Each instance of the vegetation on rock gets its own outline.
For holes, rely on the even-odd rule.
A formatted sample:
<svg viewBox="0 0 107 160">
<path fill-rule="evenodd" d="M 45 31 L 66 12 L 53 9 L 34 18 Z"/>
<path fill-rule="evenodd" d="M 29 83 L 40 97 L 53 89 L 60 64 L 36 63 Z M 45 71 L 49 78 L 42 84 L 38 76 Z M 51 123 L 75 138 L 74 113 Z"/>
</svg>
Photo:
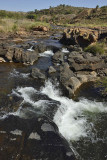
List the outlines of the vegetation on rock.
<svg viewBox="0 0 107 160">
<path fill-rule="evenodd" d="M 100 89 L 100 93 L 101 91 L 102 95 L 107 96 L 107 76 L 105 77 L 104 77 L 97 81 L 96 86 L 97 87 L 101 88 Z"/>
<path fill-rule="evenodd" d="M 105 53 L 104 49 L 105 45 L 104 43 L 95 43 L 97 44 L 92 44 L 85 48 L 84 50 L 85 52 L 89 52 L 93 54 L 93 55 L 100 54 L 104 54 Z"/>
<path fill-rule="evenodd" d="M 100 8 L 97 5 L 96 8 L 91 8 L 78 7 L 74 7 L 66 5 L 60 5 L 56 7 L 50 7 L 49 9 L 45 9 L 39 10 L 35 9 L 35 11 L 31 11 L 26 13 L 24 12 L 14 12 L 10 11 L 0 10 L 0 32 L 12 32 L 14 29 L 15 27 L 15 30 L 20 30 L 20 28 L 24 28 L 24 29 L 29 31 L 31 27 L 33 24 L 37 26 L 36 23 L 42 23 L 45 27 L 48 23 L 48 27 L 51 24 L 53 24 L 67 26 L 88 26 L 92 27 L 99 26 L 107 26 L 107 6 L 104 6 Z M 17 24 L 15 23 L 17 20 Z"/>
</svg>

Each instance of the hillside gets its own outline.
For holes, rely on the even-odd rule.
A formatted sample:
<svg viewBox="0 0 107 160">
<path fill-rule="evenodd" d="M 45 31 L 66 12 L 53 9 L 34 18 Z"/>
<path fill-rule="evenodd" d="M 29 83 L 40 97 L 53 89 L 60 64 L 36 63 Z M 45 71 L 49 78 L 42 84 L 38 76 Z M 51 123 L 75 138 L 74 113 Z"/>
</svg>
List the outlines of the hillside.
<svg viewBox="0 0 107 160">
<path fill-rule="evenodd" d="M 84 24 L 95 24 L 107 26 L 107 6 L 102 6 L 104 7 L 99 8 L 99 6 L 96 6 L 96 8 L 91 8 L 75 7 L 70 6 L 66 5 L 60 5 L 56 7 L 50 7 L 49 9 L 45 9 L 39 10 L 35 9 L 35 11 L 28 12 L 27 15 L 28 18 L 35 19 L 40 21 L 44 21 L 48 23 L 63 24 L 73 24 L 77 23 Z"/>
<path fill-rule="evenodd" d="M 100 8 L 97 5 L 96 8 L 90 8 L 78 7 L 74 7 L 66 5 L 60 5 L 56 7 L 50 7 L 49 9 L 45 9 L 39 10 L 35 9 L 34 11 L 26 12 L 14 12 L 2 10 L 0 10 L 0 32 L 5 32 L 14 31 L 22 29 L 29 31 L 29 30 L 33 28 L 31 27 L 37 25 L 41 25 L 50 27 L 50 24 L 60 25 L 67 26 L 75 26 L 94 27 L 107 27 L 107 6 L 104 6 Z"/>
</svg>

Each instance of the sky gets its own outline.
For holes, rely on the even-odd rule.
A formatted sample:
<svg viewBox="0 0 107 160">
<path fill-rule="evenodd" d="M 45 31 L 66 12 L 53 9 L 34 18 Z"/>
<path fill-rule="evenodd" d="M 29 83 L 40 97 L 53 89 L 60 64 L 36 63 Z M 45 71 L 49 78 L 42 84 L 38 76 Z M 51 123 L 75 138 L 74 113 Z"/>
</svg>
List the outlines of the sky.
<svg viewBox="0 0 107 160">
<path fill-rule="evenodd" d="M 49 8 L 51 5 L 52 7 L 62 4 L 69 5 L 79 7 L 84 7 L 95 8 L 97 4 L 98 5 L 101 7 L 102 6 L 107 5 L 107 0 L 0 0 L 0 10 L 16 11 L 25 11 L 23 12 L 30 11 L 34 11 L 36 9 L 42 9 Z"/>
</svg>

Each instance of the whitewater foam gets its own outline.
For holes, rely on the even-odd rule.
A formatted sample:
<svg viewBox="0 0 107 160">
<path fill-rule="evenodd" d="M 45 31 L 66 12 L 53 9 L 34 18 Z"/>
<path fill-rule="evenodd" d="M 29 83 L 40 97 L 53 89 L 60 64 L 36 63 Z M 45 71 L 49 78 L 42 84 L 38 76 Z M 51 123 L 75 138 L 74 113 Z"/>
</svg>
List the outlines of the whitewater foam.
<svg viewBox="0 0 107 160">
<path fill-rule="evenodd" d="M 28 50 L 27 48 L 28 51 L 33 52 L 34 50 L 33 51 L 33 46 L 31 46 Z"/>
<path fill-rule="evenodd" d="M 62 52 L 65 53 L 69 53 L 68 49 L 66 48 L 62 48 Z"/>
<path fill-rule="evenodd" d="M 27 102 L 31 104 L 32 108 L 26 108 L 22 109 L 20 105 L 20 107 L 17 112 L 7 114 L 10 115 L 16 115 L 22 117 L 24 117 L 27 112 L 31 112 L 30 111 L 35 113 L 37 111 L 34 109 L 41 109 L 39 110 L 44 112 L 43 113 L 47 112 L 47 110 L 45 110 L 50 104 L 52 101 L 52 100 L 60 103 L 56 103 L 58 109 L 57 110 L 54 116 L 53 120 L 57 125 L 61 134 L 69 141 L 78 141 L 81 137 L 85 137 L 89 136 L 89 130 L 91 130 L 90 125 L 87 120 L 87 114 L 85 113 L 103 113 L 107 112 L 107 105 L 101 102 L 90 101 L 86 99 L 83 99 L 78 102 L 73 101 L 73 100 L 66 97 L 63 97 L 58 89 L 49 81 L 47 81 L 44 87 L 41 87 L 40 91 L 38 91 L 32 87 L 19 87 L 13 90 L 12 89 L 12 94 L 16 95 L 16 96 L 24 98 L 22 104 Z M 36 94 L 46 95 L 51 99 L 45 100 L 37 100 L 31 97 Z M 1 118 L 4 118 L 8 115 L 5 115 Z"/>
<path fill-rule="evenodd" d="M 52 50 L 48 50 L 44 52 L 39 54 L 41 57 L 49 57 L 54 55 L 53 51 Z"/>
<path fill-rule="evenodd" d="M 59 107 L 54 117 L 54 121 L 57 125 L 61 134 L 69 141 L 73 140 L 76 141 L 80 139 L 80 137 L 86 137 L 88 136 L 88 132 L 87 132 L 90 128 L 89 124 L 88 124 L 86 115 L 83 113 L 87 111 L 88 112 L 107 112 L 107 108 L 103 103 L 99 102 L 95 102 L 84 99 L 83 99 L 78 102 L 76 102 L 71 99 L 61 96 L 58 89 L 55 88 L 50 81 L 47 81 L 45 85 L 46 86 L 42 88 L 41 92 L 45 94 L 50 98 L 54 100 L 59 101 L 61 105 Z"/>
<path fill-rule="evenodd" d="M 9 77 L 14 77 L 27 78 L 29 77 L 30 73 L 21 73 L 15 69 L 14 68 L 12 72 L 11 72 Z"/>
</svg>

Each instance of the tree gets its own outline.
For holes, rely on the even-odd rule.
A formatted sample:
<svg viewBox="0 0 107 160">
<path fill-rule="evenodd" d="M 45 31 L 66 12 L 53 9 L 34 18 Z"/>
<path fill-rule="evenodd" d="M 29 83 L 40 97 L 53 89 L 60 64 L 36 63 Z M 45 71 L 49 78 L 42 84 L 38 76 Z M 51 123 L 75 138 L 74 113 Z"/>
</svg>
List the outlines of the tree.
<svg viewBox="0 0 107 160">
<path fill-rule="evenodd" d="M 99 6 L 98 4 L 96 7 L 96 11 L 99 7 Z"/>
</svg>

